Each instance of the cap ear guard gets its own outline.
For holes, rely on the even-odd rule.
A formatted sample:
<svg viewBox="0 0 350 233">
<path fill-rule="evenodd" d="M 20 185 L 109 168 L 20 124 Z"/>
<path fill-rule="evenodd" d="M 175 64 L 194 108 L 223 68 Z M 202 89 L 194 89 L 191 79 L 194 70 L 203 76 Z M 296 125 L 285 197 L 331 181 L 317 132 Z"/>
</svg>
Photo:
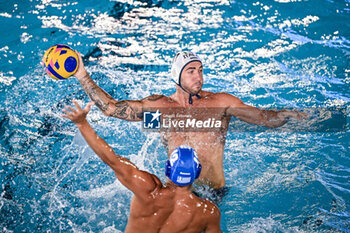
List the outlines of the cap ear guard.
<svg viewBox="0 0 350 233">
<path fill-rule="evenodd" d="M 195 178 L 196 179 L 198 179 L 200 175 L 202 167 L 200 163 L 198 166 L 197 172 Z"/>
<path fill-rule="evenodd" d="M 170 177 L 171 171 L 171 167 L 170 162 L 171 161 L 167 160 L 165 170 L 165 175 L 168 177 Z"/>
<path fill-rule="evenodd" d="M 165 168 L 165 175 L 168 177 L 170 177 L 171 171 L 171 167 L 170 162 L 171 161 L 167 160 Z M 197 171 L 195 176 L 195 180 L 198 179 L 201 173 L 202 168 L 201 164 L 198 164 L 198 166 Z"/>
</svg>

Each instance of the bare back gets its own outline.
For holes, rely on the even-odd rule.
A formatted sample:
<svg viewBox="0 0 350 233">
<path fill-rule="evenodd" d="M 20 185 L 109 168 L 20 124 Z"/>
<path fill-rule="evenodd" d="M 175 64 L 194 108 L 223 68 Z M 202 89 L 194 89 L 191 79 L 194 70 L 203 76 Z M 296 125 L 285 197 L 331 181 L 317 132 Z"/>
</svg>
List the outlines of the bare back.
<svg viewBox="0 0 350 233">
<path fill-rule="evenodd" d="M 199 198 L 189 191 L 189 187 L 180 187 L 173 184 L 168 187 L 158 187 L 149 197 L 149 201 L 144 201 L 139 199 L 135 196 L 133 197 L 130 208 L 130 214 L 127 226 L 125 232 L 141 232 L 145 233 L 152 232 L 166 233 L 179 232 L 189 233 L 202 232 L 221 232 L 220 227 L 220 213 L 218 207 L 207 200 L 201 199 Z"/>
<path fill-rule="evenodd" d="M 116 154 L 108 144 L 100 137 L 95 132 L 86 119 L 86 116 L 90 110 L 91 102 L 86 108 L 82 109 L 78 103 L 74 102 L 77 108 L 68 107 L 63 111 L 66 113 L 65 117 L 75 122 L 78 128 L 86 141 L 93 150 L 114 172 L 119 181 L 127 188 L 134 193 L 130 208 L 130 215 L 125 232 L 204 232 L 220 232 L 220 211 L 215 205 L 206 200 L 202 200 L 190 192 L 191 186 L 179 186 L 169 180 L 165 188 L 160 180 L 154 175 L 148 172 L 140 170 L 131 161 L 126 158 Z M 198 157 L 192 156 L 192 160 Z"/>
</svg>

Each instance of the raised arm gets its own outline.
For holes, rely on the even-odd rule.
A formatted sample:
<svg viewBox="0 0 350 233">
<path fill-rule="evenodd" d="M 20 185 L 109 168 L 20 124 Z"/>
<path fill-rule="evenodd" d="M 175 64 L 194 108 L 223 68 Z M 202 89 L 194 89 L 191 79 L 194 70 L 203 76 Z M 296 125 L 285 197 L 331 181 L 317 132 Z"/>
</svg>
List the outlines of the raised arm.
<svg viewBox="0 0 350 233">
<path fill-rule="evenodd" d="M 77 71 L 74 76 L 78 79 L 84 90 L 90 98 L 95 104 L 106 116 L 110 116 L 130 121 L 138 121 L 142 120 L 143 116 L 143 106 L 147 100 L 154 100 L 161 97 L 157 95 L 153 96 L 140 100 L 126 100 L 118 101 L 114 99 L 94 82 L 87 72 L 84 66 L 80 53 L 78 56 L 79 60 L 79 67 Z"/>
<path fill-rule="evenodd" d="M 94 151 L 106 164 L 112 168 L 120 182 L 134 193 L 138 197 L 145 200 L 149 197 L 150 193 L 154 190 L 161 184 L 158 178 L 152 174 L 144 171 L 139 170 L 134 164 L 127 159 L 121 156 L 115 154 L 112 148 L 101 138 L 100 138 L 92 128 L 86 119 L 86 115 L 87 115 L 90 109 L 91 103 L 88 104 L 85 109 L 82 109 L 76 101 L 73 101 L 76 107 L 76 109 L 67 106 L 63 111 L 67 114 L 62 116 L 71 120 L 75 123 L 88 144 Z"/>
<path fill-rule="evenodd" d="M 221 97 L 224 102 L 228 106 L 226 110 L 227 115 L 236 117 L 239 119 L 251 124 L 261 125 L 270 128 L 275 128 L 279 127 L 283 125 L 287 122 L 289 118 L 295 118 L 299 120 L 306 118 L 307 114 L 300 112 L 296 111 L 286 110 L 287 109 L 277 111 L 273 110 L 264 110 L 251 106 L 245 104 L 238 98 L 226 93 L 221 93 L 222 97 Z"/>
</svg>

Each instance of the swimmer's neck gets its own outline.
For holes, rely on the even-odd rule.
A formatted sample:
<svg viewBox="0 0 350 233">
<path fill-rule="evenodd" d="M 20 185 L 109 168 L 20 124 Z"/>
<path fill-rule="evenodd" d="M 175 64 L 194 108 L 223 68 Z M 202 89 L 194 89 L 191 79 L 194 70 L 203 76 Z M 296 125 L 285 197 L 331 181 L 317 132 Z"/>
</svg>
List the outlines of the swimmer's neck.
<svg viewBox="0 0 350 233">
<path fill-rule="evenodd" d="M 188 107 L 186 106 L 191 106 L 193 105 L 189 104 L 189 100 L 190 94 L 186 92 L 182 89 L 179 87 L 178 86 L 176 92 L 172 95 L 169 97 L 171 98 L 175 101 L 181 106 Z M 199 97 L 193 96 L 192 97 L 193 102 L 195 102 L 198 98 Z M 202 89 L 197 94 L 201 96 Z"/>
<path fill-rule="evenodd" d="M 183 186 L 179 186 L 174 183 L 170 180 L 168 180 L 166 184 L 166 187 L 173 191 L 180 192 L 191 192 L 191 189 L 192 185 Z"/>
</svg>

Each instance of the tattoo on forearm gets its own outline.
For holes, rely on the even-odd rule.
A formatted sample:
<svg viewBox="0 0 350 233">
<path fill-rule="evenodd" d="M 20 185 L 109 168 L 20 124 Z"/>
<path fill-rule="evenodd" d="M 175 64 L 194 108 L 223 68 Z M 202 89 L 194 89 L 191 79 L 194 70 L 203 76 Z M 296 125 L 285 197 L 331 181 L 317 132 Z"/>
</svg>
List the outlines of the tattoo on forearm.
<svg viewBox="0 0 350 233">
<path fill-rule="evenodd" d="M 82 79 L 79 80 L 83 88 L 87 94 L 90 98 L 102 112 L 106 113 L 106 111 L 114 109 L 112 113 L 107 113 L 111 115 L 110 116 L 128 120 L 139 120 L 143 119 L 143 114 L 142 110 L 138 111 L 134 109 L 128 101 L 121 101 L 117 102 L 107 93 L 102 89 L 96 85 L 89 75 L 85 75 Z M 161 98 L 157 95 L 156 98 L 152 98 L 152 100 L 157 98 L 157 99 Z M 109 106 L 113 104 L 115 106 Z"/>
<path fill-rule="evenodd" d="M 167 134 L 163 132 L 161 135 L 161 140 L 167 152 L 168 151 L 169 151 L 168 136 Z"/>
<path fill-rule="evenodd" d="M 92 101 L 93 101 L 100 110 L 104 112 L 105 111 L 108 109 L 109 102 L 107 101 L 112 98 L 111 97 L 95 84 L 92 80 L 88 75 L 84 76 L 84 79 L 80 80 L 80 82 L 83 88 Z"/>
<path fill-rule="evenodd" d="M 123 119 L 134 120 L 138 119 L 142 119 L 142 113 L 143 112 L 139 113 L 133 109 L 127 101 L 120 101 L 114 104 L 116 108 L 115 112 L 111 114 L 111 116 Z"/>
<path fill-rule="evenodd" d="M 136 115 L 138 119 L 142 120 L 143 118 L 143 112 L 142 111 L 140 112 L 136 112 Z"/>
</svg>

